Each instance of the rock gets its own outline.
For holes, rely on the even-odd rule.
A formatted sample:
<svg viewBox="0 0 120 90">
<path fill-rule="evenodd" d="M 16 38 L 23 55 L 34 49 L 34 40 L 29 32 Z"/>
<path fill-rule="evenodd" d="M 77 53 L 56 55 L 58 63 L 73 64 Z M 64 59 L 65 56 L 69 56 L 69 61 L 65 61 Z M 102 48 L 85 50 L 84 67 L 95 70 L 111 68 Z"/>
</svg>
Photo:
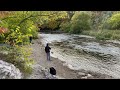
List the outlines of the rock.
<svg viewBox="0 0 120 90">
<path fill-rule="evenodd" d="M 48 74 L 47 76 L 46 74 L 46 79 L 59 79 L 54 75 Z"/>
<path fill-rule="evenodd" d="M 107 62 L 107 64 L 111 64 L 111 62 Z"/>
<path fill-rule="evenodd" d="M 67 64 L 67 66 L 71 69 L 73 69 L 73 66 L 71 64 Z"/>
<path fill-rule="evenodd" d="M 87 74 L 87 77 L 92 77 L 92 75 L 91 74 Z"/>
<path fill-rule="evenodd" d="M 62 45 L 61 43 L 60 47 L 64 47 L 63 43 Z"/>
<path fill-rule="evenodd" d="M 85 76 L 85 73 L 79 72 L 77 73 L 81 76 Z"/>
<path fill-rule="evenodd" d="M 22 77 L 22 75 L 18 68 L 17 68 L 12 64 L 5 62 L 1 60 L 0 61 L 0 79 L 21 79 Z"/>
<path fill-rule="evenodd" d="M 63 50 L 64 53 L 66 50 Z"/>
<path fill-rule="evenodd" d="M 41 66 L 40 65 L 41 70 L 43 73 L 45 77 L 45 79 L 65 79 L 59 76 L 50 74 L 50 73 L 49 69 L 45 68 Z"/>
<path fill-rule="evenodd" d="M 82 79 L 87 79 L 87 76 L 83 77 L 80 78 Z"/>
</svg>

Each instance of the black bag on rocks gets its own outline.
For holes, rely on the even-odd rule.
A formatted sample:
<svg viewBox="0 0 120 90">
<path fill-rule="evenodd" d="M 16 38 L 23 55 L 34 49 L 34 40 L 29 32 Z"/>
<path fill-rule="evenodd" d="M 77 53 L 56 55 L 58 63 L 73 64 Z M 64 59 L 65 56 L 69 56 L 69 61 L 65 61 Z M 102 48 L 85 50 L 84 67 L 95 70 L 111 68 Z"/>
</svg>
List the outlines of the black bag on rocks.
<svg viewBox="0 0 120 90">
<path fill-rule="evenodd" d="M 50 70 L 50 74 L 55 75 L 56 75 L 56 71 L 55 68 L 51 67 Z"/>
</svg>

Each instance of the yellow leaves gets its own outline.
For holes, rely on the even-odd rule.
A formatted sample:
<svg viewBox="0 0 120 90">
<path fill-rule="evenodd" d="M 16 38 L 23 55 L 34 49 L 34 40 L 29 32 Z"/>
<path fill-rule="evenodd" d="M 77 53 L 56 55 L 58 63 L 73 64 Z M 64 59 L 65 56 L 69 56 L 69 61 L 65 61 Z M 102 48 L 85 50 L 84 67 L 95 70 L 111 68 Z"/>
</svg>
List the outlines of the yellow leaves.
<svg viewBox="0 0 120 90">
<path fill-rule="evenodd" d="M 29 33 L 33 30 L 30 28 L 28 28 Z"/>
<path fill-rule="evenodd" d="M 118 14 L 113 14 L 112 17 L 109 18 L 107 22 L 108 22 L 108 23 L 111 27 L 111 29 L 119 29 L 120 27 L 119 28 L 120 24 L 120 13 L 116 13 Z"/>
<path fill-rule="evenodd" d="M 32 34 L 28 34 L 25 36 L 29 37 L 33 35 Z"/>
<path fill-rule="evenodd" d="M 52 29 L 54 29 L 58 26 L 59 22 L 55 21 L 52 21 L 48 23 L 48 27 Z"/>
</svg>

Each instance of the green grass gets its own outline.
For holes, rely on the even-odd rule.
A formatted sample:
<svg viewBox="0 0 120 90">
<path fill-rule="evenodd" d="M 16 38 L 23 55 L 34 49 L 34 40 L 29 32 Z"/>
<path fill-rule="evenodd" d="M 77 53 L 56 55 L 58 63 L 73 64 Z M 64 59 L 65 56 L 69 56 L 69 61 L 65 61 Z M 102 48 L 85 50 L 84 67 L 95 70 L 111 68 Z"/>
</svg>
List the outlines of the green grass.
<svg viewBox="0 0 120 90">
<path fill-rule="evenodd" d="M 0 46 L 0 50 L 1 54 L 0 53 L 0 58 L 2 58 L 2 60 L 7 61 L 5 62 L 11 63 L 16 66 L 16 67 L 20 69 L 20 71 L 24 73 L 24 74 L 28 74 L 32 73 L 32 66 L 34 63 L 33 58 L 32 60 L 29 56 L 31 55 L 31 49 L 24 46 L 20 47 L 16 47 L 12 48 L 10 47 Z M 7 52 L 7 54 L 2 54 L 3 52 Z"/>
<path fill-rule="evenodd" d="M 86 35 L 95 36 L 97 38 L 95 39 L 104 40 L 120 40 L 120 30 L 95 30 L 97 31 L 93 30 L 89 30 L 87 31 L 83 31 L 82 34 Z"/>
</svg>

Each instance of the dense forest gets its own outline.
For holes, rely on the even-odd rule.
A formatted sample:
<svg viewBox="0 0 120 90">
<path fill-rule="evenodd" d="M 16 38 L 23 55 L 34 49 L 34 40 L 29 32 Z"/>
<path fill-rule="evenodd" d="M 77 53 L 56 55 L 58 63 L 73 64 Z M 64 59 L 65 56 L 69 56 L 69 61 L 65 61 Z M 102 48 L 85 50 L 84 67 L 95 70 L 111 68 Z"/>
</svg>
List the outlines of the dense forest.
<svg viewBox="0 0 120 90">
<path fill-rule="evenodd" d="M 1 55 L 0 59 L 2 59 L 8 62 L 12 63 L 17 67 L 23 72 L 26 73 L 30 73 L 32 70 L 31 66 L 34 62 L 34 60 L 30 58 L 31 53 L 31 48 L 28 48 L 31 43 L 29 41 L 29 37 L 31 36 L 35 39 L 39 38 L 38 37 L 38 33 L 42 31 L 49 32 L 55 31 L 57 32 L 58 31 L 71 34 L 77 34 L 88 35 L 96 37 L 97 40 L 120 40 L 120 12 L 118 11 L 0 11 L 0 53 L 7 50 L 8 54 Z"/>
</svg>

